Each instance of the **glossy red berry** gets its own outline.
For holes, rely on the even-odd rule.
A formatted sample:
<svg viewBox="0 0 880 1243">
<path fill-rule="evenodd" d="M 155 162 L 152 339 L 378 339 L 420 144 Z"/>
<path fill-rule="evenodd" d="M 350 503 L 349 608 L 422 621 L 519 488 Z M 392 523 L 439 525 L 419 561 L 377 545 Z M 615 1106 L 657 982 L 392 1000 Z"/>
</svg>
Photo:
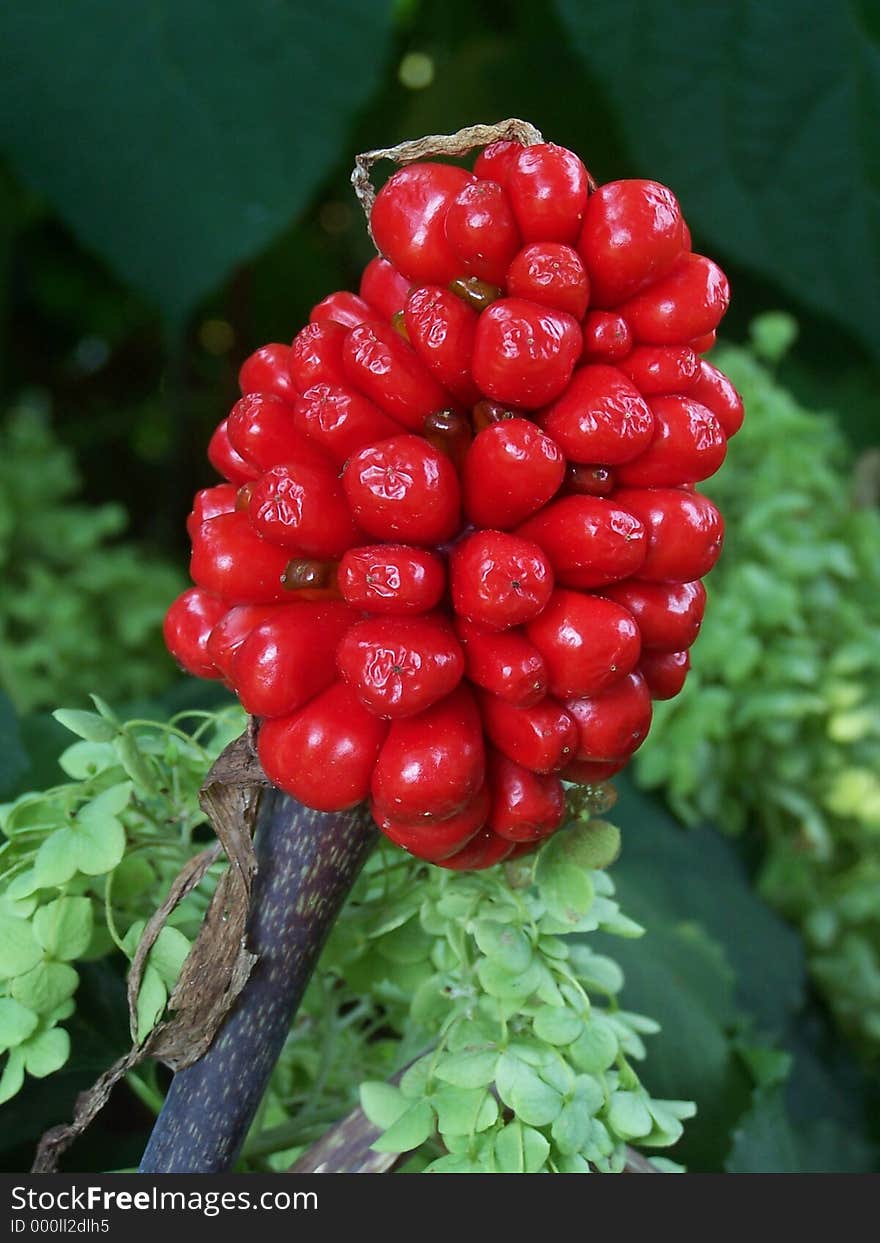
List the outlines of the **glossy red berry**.
<svg viewBox="0 0 880 1243">
<path fill-rule="evenodd" d="M 209 442 L 207 453 L 210 463 L 221 476 L 237 486 L 241 485 L 257 477 L 259 471 L 242 457 L 234 448 L 229 437 L 228 420 L 224 419 L 217 427 Z"/>
<path fill-rule="evenodd" d="M 741 397 L 728 377 L 706 360 L 700 360 L 697 378 L 689 391 L 690 395 L 709 409 L 717 418 L 727 439 L 734 436 L 741 426 L 744 418 L 744 407 Z"/>
<path fill-rule="evenodd" d="M 420 437 L 403 434 L 362 450 L 349 460 L 343 476 L 345 494 L 356 521 L 369 535 L 381 539 L 428 545 L 438 544 L 454 535 L 460 526 L 460 496 L 457 474 L 448 459 Z"/>
<path fill-rule="evenodd" d="M 668 188 L 652 181 L 634 179 L 610 182 L 598 188 L 588 201 L 578 247 L 592 280 L 594 304 L 600 307 L 615 307 L 669 273 L 683 252 L 682 217 L 676 198 Z"/>
<path fill-rule="evenodd" d="M 474 172 L 478 178 L 493 180 L 503 186 L 506 182 L 513 162 L 523 149 L 523 145 L 517 141 L 509 140 L 503 140 L 493 143 L 484 148 L 477 157 L 474 164 Z"/>
<path fill-rule="evenodd" d="M 645 397 L 657 394 L 690 393 L 699 375 L 700 361 L 691 346 L 637 346 L 620 364 L 620 368 Z"/>
<path fill-rule="evenodd" d="M 219 515 L 203 523 L 193 536 L 190 574 L 196 584 L 231 604 L 284 602 L 286 594 L 282 579 L 290 556 L 289 552 L 262 538 L 250 524 L 246 513 L 238 511 Z"/>
<path fill-rule="evenodd" d="M 396 719 L 420 712 L 451 693 L 461 680 L 464 672 L 464 656 L 449 621 L 439 615 L 429 614 L 416 617 L 374 617 L 353 624 L 339 644 L 337 659 L 340 675 L 355 691 L 362 703 L 378 716 Z"/>
<path fill-rule="evenodd" d="M 348 381 L 399 423 L 415 431 L 421 431 L 427 415 L 454 404 L 452 397 L 437 381 L 409 344 L 390 326 L 373 322 L 351 330 L 345 342 L 344 363 Z"/>
<path fill-rule="evenodd" d="M 255 530 L 268 540 L 301 556 L 312 558 L 336 558 L 349 548 L 361 541 L 361 535 L 352 517 L 341 485 L 332 469 L 291 463 L 272 467 L 252 487 L 248 507 L 248 516 Z"/>
<path fill-rule="evenodd" d="M 632 333 L 625 319 L 620 315 L 610 311 L 590 310 L 582 323 L 583 347 L 582 358 L 584 362 L 602 362 L 615 363 L 629 354 L 633 345 Z"/>
<path fill-rule="evenodd" d="M 475 382 L 486 397 L 527 409 L 537 409 L 556 398 L 567 385 L 582 348 L 580 327 L 571 315 L 520 298 L 502 298 L 492 303 L 480 316 L 476 332 L 472 365 Z"/>
<path fill-rule="evenodd" d="M 254 472 L 263 472 L 278 464 L 290 461 L 320 469 L 330 467 L 330 458 L 322 449 L 298 430 L 295 424 L 293 408 L 287 403 L 263 394 L 252 394 L 239 400 L 233 407 L 227 420 L 228 436 L 233 448 Z"/>
<path fill-rule="evenodd" d="M 588 464 L 615 465 L 632 460 L 647 448 L 653 436 L 653 420 L 650 409 L 639 391 L 620 369 L 606 364 L 591 364 L 578 369 L 565 393 L 539 415 L 542 427 L 557 443 L 571 461 Z"/>
<path fill-rule="evenodd" d="M 395 314 L 403 309 L 412 285 L 394 266 L 381 256 L 377 256 L 369 262 L 363 272 L 360 284 L 360 296 L 386 320 L 391 320 Z"/>
<path fill-rule="evenodd" d="M 581 495 L 570 495 L 554 501 L 520 526 L 517 533 L 537 543 L 547 555 L 559 585 L 577 588 L 593 588 L 630 577 L 640 571 L 647 549 L 645 525 L 638 514 L 630 511 L 616 495 L 610 499 Z"/>
<path fill-rule="evenodd" d="M 274 343 L 262 347 L 249 356 L 240 369 L 239 374 L 239 385 L 242 395 L 253 393 L 263 393 L 277 397 L 282 400 L 291 401 L 295 398 L 295 387 L 291 369 L 291 348 L 282 344 Z"/>
<path fill-rule="evenodd" d="M 462 475 L 463 504 L 467 518 L 477 526 L 505 529 L 515 526 L 543 507 L 559 490 L 565 473 L 565 459 L 557 443 L 528 420 L 517 418 L 500 421 L 486 427 L 474 440 L 465 458 Z"/>
<path fill-rule="evenodd" d="M 478 314 L 447 289 L 439 286 L 427 285 L 414 289 L 405 306 L 404 317 L 408 338 L 416 354 L 443 388 L 465 406 L 472 406 L 481 396 L 472 377 L 471 365 Z"/>
<path fill-rule="evenodd" d="M 231 483 L 224 483 L 198 491 L 194 497 L 193 508 L 187 519 L 187 532 L 191 540 L 202 523 L 224 513 L 230 513 L 235 510 L 238 491 L 238 485 Z"/>
<path fill-rule="evenodd" d="M 668 700 L 679 694 L 683 687 L 690 667 L 690 655 L 688 651 L 676 652 L 644 652 L 638 669 L 646 681 L 652 700 Z"/>
<path fill-rule="evenodd" d="M 638 570 L 638 577 L 651 582 L 689 583 L 706 575 L 717 561 L 723 540 L 723 523 L 717 508 L 701 494 L 681 489 L 656 488 L 652 489 L 620 489 L 612 499 L 642 522 L 647 534 L 647 552 Z"/>
<path fill-rule="evenodd" d="M 729 288 L 727 280 L 720 268 L 709 259 L 699 255 L 689 254 L 682 257 L 669 274 L 621 306 L 620 310 L 627 320 L 637 342 L 655 345 L 674 345 L 686 342 L 716 328 L 727 309 L 729 302 Z"/>
<path fill-rule="evenodd" d="M 714 474 L 722 464 L 726 453 L 726 438 L 714 414 L 699 402 L 688 396 L 667 395 L 652 398 L 649 402 L 654 421 L 654 434 L 648 447 L 635 459 L 620 466 L 616 471 L 617 484 L 626 487 L 671 487 L 698 482 Z"/>
<path fill-rule="evenodd" d="M 462 684 L 448 696 L 417 715 L 393 722 L 376 763 L 372 781 L 372 794 L 380 813 L 398 822 L 417 824 L 430 817 L 442 819 L 459 813 L 479 791 L 485 777 L 485 751 L 479 712 L 473 694 Z"/>
<path fill-rule="evenodd" d="M 258 735 L 257 748 L 262 766 L 271 782 L 310 808 L 327 812 L 347 810 L 367 798 L 378 755 L 388 731 L 388 724 L 363 707 L 352 690 L 343 684 L 336 683 L 313 699 L 295 714 L 263 722 Z"/>
<path fill-rule="evenodd" d="M 447 208 L 459 192 L 474 180 L 472 175 L 455 166 L 428 162 L 409 165 L 395 172 L 380 190 L 370 215 L 370 225 L 377 248 L 405 277 L 415 282 L 446 284 L 460 274 L 460 261 L 446 239 L 445 220 Z"/>
<path fill-rule="evenodd" d="M 539 651 L 520 630 L 510 630 L 500 633 L 478 625 L 459 616 L 455 620 L 455 630 L 465 655 L 465 673 L 472 683 L 517 706 L 530 706 L 540 701 L 546 693 L 548 677 L 546 665 Z"/>
<path fill-rule="evenodd" d="M 577 745 L 577 731 L 572 717 L 558 701 L 548 696 L 536 704 L 528 706 L 516 706 L 495 696 L 483 693 L 480 699 L 484 727 L 487 735 L 495 746 L 511 759 L 535 772 L 547 773 L 561 769 L 574 757 Z"/>
<path fill-rule="evenodd" d="M 514 534 L 488 530 L 474 533 L 460 542 L 451 553 L 449 570 L 452 599 L 456 613 L 470 621 L 494 630 L 504 630 L 521 625 L 542 613 L 550 597 L 554 582 L 551 566 L 545 554 L 537 544 Z"/>
<path fill-rule="evenodd" d="M 252 631 L 259 625 L 287 607 L 298 607 L 294 605 L 287 606 L 280 604 L 253 605 L 248 604 L 232 607 L 224 614 L 213 628 L 207 641 L 207 652 L 217 671 L 227 683 L 232 683 L 232 662 L 237 651 Z"/>
<path fill-rule="evenodd" d="M 212 630 L 223 618 L 228 606 L 218 598 L 197 587 L 186 589 L 172 604 L 165 615 L 163 626 L 163 637 L 168 650 L 183 669 L 195 677 L 212 679 L 221 676 L 208 650 L 208 644 Z"/>
<path fill-rule="evenodd" d="M 589 297 L 589 279 L 577 251 L 561 243 L 547 242 L 532 242 L 518 252 L 511 262 L 506 275 L 507 290 L 510 296 L 525 299 L 569 313 L 576 319 L 581 320 L 586 313 Z"/>
<path fill-rule="evenodd" d="M 526 635 L 543 657 L 548 673 L 549 691 L 559 698 L 598 694 L 634 668 L 640 655 L 640 636 L 634 617 L 623 607 L 610 600 L 560 588 L 554 593 L 542 614 L 526 626 Z"/>
<path fill-rule="evenodd" d="M 349 331 L 341 325 L 331 321 L 306 325 L 294 339 L 290 348 L 289 365 L 295 391 L 284 399 L 294 404 L 298 395 L 319 384 L 345 385 L 347 381 L 343 360 L 344 345 Z"/>
<path fill-rule="evenodd" d="M 426 550 L 404 545 L 380 544 L 349 549 L 344 555 L 340 565 L 338 580 L 342 596 L 353 606 L 377 614 L 404 615 L 423 613 L 435 607 L 442 597 L 446 583 L 445 567 L 441 558 Z"/>
<path fill-rule="evenodd" d="M 338 466 L 343 466 L 350 456 L 366 446 L 399 433 L 404 429 L 375 404 L 351 388 L 326 384 L 318 384 L 304 391 L 293 408 L 293 421 L 298 430 L 323 450 L 327 457 Z"/>
<path fill-rule="evenodd" d="M 589 192 L 589 176 L 583 163 L 573 152 L 551 143 L 539 143 L 521 149 L 511 162 L 505 181 L 505 185 L 523 241 L 575 243 L 579 235 Z"/>
<path fill-rule="evenodd" d="M 651 698 L 644 676 L 634 671 L 597 696 L 568 699 L 565 706 L 577 725 L 577 760 L 615 761 L 631 755 L 643 742 L 649 730 L 652 716 Z"/>
<path fill-rule="evenodd" d="M 657 650 L 663 652 L 674 652 L 689 648 L 697 638 L 705 609 L 706 591 L 701 581 L 676 583 L 648 582 L 631 579 L 602 588 L 602 594 L 620 604 L 632 614 L 636 621 L 640 632 L 643 650 Z"/>
<path fill-rule="evenodd" d="M 499 286 L 504 283 L 508 267 L 520 245 L 520 236 L 508 198 L 502 186 L 491 180 L 477 180 L 465 186 L 451 202 L 445 216 L 446 240 L 459 262 L 462 272 Z"/>
<path fill-rule="evenodd" d="M 339 291 L 329 295 L 313 307 L 309 317 L 311 323 L 328 321 L 340 324 L 346 328 L 351 328 L 379 318 L 373 308 L 361 297 L 346 291 Z"/>
<path fill-rule="evenodd" d="M 589 785 L 603 783 L 626 767 L 629 757 L 628 756 L 612 761 L 596 761 L 584 759 L 574 759 L 560 772 L 560 779 L 576 784 Z"/>
<path fill-rule="evenodd" d="M 511 842 L 534 842 L 554 832 L 562 822 L 565 814 L 565 799 L 562 784 L 557 777 L 533 772 L 494 749 L 488 756 L 488 779 L 492 794 L 487 826 L 497 835 Z"/>
<path fill-rule="evenodd" d="M 484 784 L 479 791 L 461 811 L 444 820 L 426 820 L 414 825 L 400 823 L 383 814 L 374 803 L 372 809 L 374 818 L 381 831 L 392 841 L 417 857 L 433 862 L 441 862 L 456 854 L 484 827 L 488 816 L 490 804 L 490 792 L 488 786 Z"/>
<path fill-rule="evenodd" d="M 483 870 L 496 865 L 514 853 L 516 848 L 512 842 L 494 833 L 490 828 L 484 827 L 462 848 L 446 859 L 439 861 L 437 865 L 445 869 L 460 871 L 469 870 Z"/>
<path fill-rule="evenodd" d="M 305 602 L 276 610 L 275 614 L 259 624 L 249 633 L 232 658 L 232 680 L 245 710 L 258 717 L 280 717 L 289 715 L 336 681 L 336 648 L 355 618 L 348 606 L 340 602 Z"/>
</svg>

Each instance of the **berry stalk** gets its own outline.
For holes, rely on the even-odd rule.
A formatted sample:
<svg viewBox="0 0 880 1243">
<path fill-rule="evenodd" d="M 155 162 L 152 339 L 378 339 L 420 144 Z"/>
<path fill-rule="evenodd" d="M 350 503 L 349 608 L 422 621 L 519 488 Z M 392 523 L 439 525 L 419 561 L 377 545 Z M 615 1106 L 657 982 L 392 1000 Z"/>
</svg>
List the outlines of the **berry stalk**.
<svg viewBox="0 0 880 1243">
<path fill-rule="evenodd" d="M 241 994 L 210 1048 L 197 1062 L 176 1074 L 140 1164 L 141 1173 L 224 1173 L 234 1165 L 330 929 L 376 838 L 367 809 L 326 814 L 306 808 L 274 788 L 262 794 L 254 840 L 258 867 L 246 943 L 259 959 Z"/>
</svg>

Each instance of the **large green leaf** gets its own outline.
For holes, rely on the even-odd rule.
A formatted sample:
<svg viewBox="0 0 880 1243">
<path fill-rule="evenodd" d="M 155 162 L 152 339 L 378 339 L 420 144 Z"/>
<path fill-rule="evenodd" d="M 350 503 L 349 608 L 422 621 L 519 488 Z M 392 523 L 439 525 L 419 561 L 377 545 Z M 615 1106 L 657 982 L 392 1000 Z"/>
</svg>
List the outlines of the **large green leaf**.
<svg viewBox="0 0 880 1243">
<path fill-rule="evenodd" d="M 610 97 L 640 173 L 667 181 L 679 193 L 688 216 L 715 249 L 779 284 L 808 306 L 835 317 L 880 354 L 880 203 L 878 199 L 880 132 L 876 120 L 880 96 L 880 33 L 867 3 L 829 3 L 825 0 L 714 0 L 675 0 L 661 5 L 649 0 L 557 0 L 557 8 L 576 48 Z"/>
<path fill-rule="evenodd" d="M 107 0 L 81 0 L 77 5 L 35 0 L 25 5 L 4 6 L 0 22 L 6 64 L 0 82 L 0 139 L 24 179 L 47 198 L 81 240 L 172 316 L 179 317 L 222 280 L 236 264 L 260 251 L 307 203 L 311 193 L 344 154 L 356 113 L 371 93 L 384 66 L 392 24 L 389 0 L 360 5 L 356 0 L 325 0 L 319 5 L 290 0 L 155 2 L 134 8 Z"/>
</svg>

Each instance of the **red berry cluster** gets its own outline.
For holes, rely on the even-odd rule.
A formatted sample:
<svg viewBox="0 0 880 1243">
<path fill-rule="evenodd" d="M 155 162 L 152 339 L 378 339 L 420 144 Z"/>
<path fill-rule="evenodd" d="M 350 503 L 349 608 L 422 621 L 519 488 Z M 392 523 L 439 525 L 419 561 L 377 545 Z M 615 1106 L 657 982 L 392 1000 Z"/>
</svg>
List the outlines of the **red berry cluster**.
<svg viewBox="0 0 880 1243">
<path fill-rule="evenodd" d="M 717 470 L 744 414 L 734 387 L 702 357 L 728 304 L 728 282 L 713 261 L 691 252 L 689 233 L 673 193 L 650 180 L 621 180 L 596 188 L 579 157 L 560 146 L 499 141 L 479 154 L 473 173 L 445 163 L 414 163 L 393 174 L 376 198 L 370 225 L 381 255 L 367 265 L 358 294 L 337 291 L 319 303 L 291 345 L 268 344 L 243 363 L 240 399 L 211 439 L 209 459 L 227 481 L 198 494 L 189 523 L 194 583 L 168 611 L 165 640 L 182 665 L 197 676 L 223 678 L 260 722 L 258 752 L 269 779 L 312 808 L 338 811 L 370 798 L 374 820 L 389 838 L 422 858 L 456 869 L 485 867 L 530 848 L 562 823 L 565 782 L 600 782 L 623 767 L 649 731 L 652 698 L 673 697 L 682 687 L 704 608 L 703 578 L 720 554 L 722 517 L 693 486 Z"/>
</svg>

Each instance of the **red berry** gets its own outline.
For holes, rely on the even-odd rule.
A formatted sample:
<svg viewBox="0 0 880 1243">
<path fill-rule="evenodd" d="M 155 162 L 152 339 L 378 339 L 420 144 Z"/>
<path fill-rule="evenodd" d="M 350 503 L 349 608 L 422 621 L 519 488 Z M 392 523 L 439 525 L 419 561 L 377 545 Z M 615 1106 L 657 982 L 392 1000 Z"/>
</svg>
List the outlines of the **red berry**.
<svg viewBox="0 0 880 1243">
<path fill-rule="evenodd" d="M 517 525 L 543 506 L 561 487 L 565 469 L 565 460 L 557 444 L 526 419 L 509 419 L 489 425 L 475 438 L 465 458 L 462 479 L 464 509 L 469 520 L 479 526 L 504 529 Z"/>
<path fill-rule="evenodd" d="M 442 819 L 459 813 L 478 792 L 484 781 L 485 755 L 479 712 L 472 694 L 465 685 L 460 685 L 454 692 L 419 714 L 393 722 L 378 758 L 372 779 L 372 793 L 380 813 L 402 823 L 418 823 L 429 817 Z"/>
<path fill-rule="evenodd" d="M 232 682 L 232 661 L 236 652 L 251 632 L 259 625 L 287 607 L 299 607 L 296 605 L 267 604 L 269 605 L 241 605 L 230 608 L 213 628 L 207 642 L 207 652 L 216 669 L 227 683 Z"/>
<path fill-rule="evenodd" d="M 534 242 L 521 249 L 510 264 L 506 278 L 507 290 L 510 296 L 525 299 L 566 312 L 579 320 L 585 315 L 589 298 L 589 279 L 578 253 L 569 246 L 552 242 Z"/>
<path fill-rule="evenodd" d="M 479 626 L 461 617 L 456 617 L 454 621 L 455 629 L 464 652 L 466 676 L 474 683 L 492 694 L 518 706 L 530 706 L 540 701 L 547 692 L 547 671 L 543 658 L 534 645 L 519 630 L 510 630 L 500 633 Z"/>
<path fill-rule="evenodd" d="M 235 485 L 239 486 L 257 477 L 259 471 L 245 461 L 232 445 L 229 438 L 228 420 L 224 419 L 216 428 L 209 443 L 207 453 L 210 463 L 220 475 Z"/>
<path fill-rule="evenodd" d="M 164 616 L 163 635 L 166 646 L 173 657 L 184 670 L 196 677 L 215 679 L 220 676 L 208 650 L 208 642 L 213 628 L 222 620 L 228 606 L 218 598 L 197 587 L 186 589 L 172 604 Z"/>
<path fill-rule="evenodd" d="M 367 798 L 376 761 L 389 726 L 361 705 L 352 690 L 339 682 L 328 688 L 293 715 L 266 721 L 260 728 L 257 745 L 260 762 L 270 781 L 310 808 L 326 812 L 347 810 Z"/>
<path fill-rule="evenodd" d="M 587 362 L 616 362 L 627 356 L 632 348 L 632 334 L 626 320 L 618 314 L 609 311 L 591 310 L 587 315 L 582 326 L 583 338 L 582 361 Z"/>
<path fill-rule="evenodd" d="M 328 321 L 308 325 L 297 334 L 290 349 L 290 369 L 296 391 L 287 400 L 294 402 L 298 393 L 303 393 L 319 384 L 343 385 L 347 383 L 343 360 L 344 346 L 348 333 L 342 325 Z"/>
<path fill-rule="evenodd" d="M 523 241 L 558 242 L 573 244 L 579 235 L 589 192 L 588 173 L 581 160 L 572 152 L 555 144 L 539 143 L 522 149 L 511 162 L 505 184 Z"/>
<path fill-rule="evenodd" d="M 371 306 L 361 297 L 348 291 L 339 291 L 329 295 L 313 307 L 309 317 L 311 323 L 324 322 L 328 321 L 338 323 L 348 329 L 379 318 Z"/>
<path fill-rule="evenodd" d="M 337 660 L 339 671 L 345 681 L 355 690 L 362 703 L 377 715 L 396 719 L 420 712 L 452 692 L 461 680 L 464 670 L 464 656 L 449 623 L 443 616 L 430 614 L 416 617 L 375 617 L 358 622 L 351 627 L 339 645 Z"/>
<path fill-rule="evenodd" d="M 399 311 L 403 309 L 411 287 L 411 282 L 400 274 L 394 266 L 381 256 L 377 256 L 368 263 L 362 275 L 360 286 L 360 296 L 384 318 L 390 320 Z"/>
<path fill-rule="evenodd" d="M 224 483 L 198 491 L 195 496 L 192 510 L 187 519 L 187 531 L 191 541 L 202 523 L 224 513 L 230 513 L 235 511 L 238 486 L 232 483 Z"/>
<path fill-rule="evenodd" d="M 488 826 L 497 835 L 511 842 L 533 842 L 552 834 L 562 822 L 566 809 L 564 793 L 560 780 L 554 776 L 535 773 L 510 759 L 498 751 L 489 751 L 487 766 L 492 795 Z"/>
<path fill-rule="evenodd" d="M 591 364 L 578 369 L 564 394 L 539 415 L 542 427 L 558 444 L 569 459 L 586 464 L 616 465 L 636 458 L 650 443 L 653 431 L 653 421 L 650 410 L 637 388 L 618 368 L 603 364 Z"/>
<path fill-rule="evenodd" d="M 690 347 L 698 354 L 702 354 L 707 352 L 713 348 L 716 343 L 717 337 L 717 332 L 713 330 L 698 337 L 689 342 Z"/>
<path fill-rule="evenodd" d="M 241 399 L 234 405 L 227 421 L 229 439 L 233 448 L 247 464 L 258 472 L 263 472 L 278 464 L 291 461 L 321 469 L 329 467 L 329 459 L 326 453 L 296 429 L 292 407 L 276 398 L 260 394 L 252 394 Z"/>
<path fill-rule="evenodd" d="M 392 327 L 374 322 L 351 330 L 345 342 L 344 361 L 348 381 L 401 424 L 416 431 L 421 431 L 427 415 L 454 404 L 448 392 L 441 387 L 415 352 Z"/>
<path fill-rule="evenodd" d="M 437 381 L 463 405 L 470 406 L 480 399 L 480 394 L 471 376 L 471 362 L 478 315 L 454 294 L 440 286 L 426 285 L 414 290 L 406 303 L 404 317 L 408 338 L 415 352 Z"/>
<path fill-rule="evenodd" d="M 616 761 L 632 754 L 643 742 L 649 730 L 652 716 L 651 698 L 645 680 L 640 673 L 634 671 L 599 695 L 566 700 L 565 707 L 577 723 L 577 760 Z"/>
<path fill-rule="evenodd" d="M 440 543 L 456 533 L 460 523 L 460 501 L 457 475 L 449 460 L 421 438 L 413 435 L 401 435 L 362 450 L 348 461 L 343 477 L 343 485 L 351 510 L 360 526 L 375 538 L 430 545 Z"/>
<path fill-rule="evenodd" d="M 644 652 L 638 668 L 645 680 L 652 698 L 656 700 L 668 700 L 678 695 L 683 687 L 690 667 L 690 656 L 688 651 L 676 652 Z"/>
<path fill-rule="evenodd" d="M 395 172 L 380 190 L 371 212 L 370 226 L 377 247 L 406 278 L 421 283 L 446 284 L 460 274 L 460 262 L 446 240 L 445 227 L 446 210 L 457 194 L 474 179 L 471 174 L 454 166 L 428 162 L 409 165 Z"/>
<path fill-rule="evenodd" d="M 640 637 L 636 623 L 629 611 L 612 601 L 574 591 L 561 589 L 554 592 L 544 612 L 526 627 L 527 636 L 541 654 L 548 669 L 550 693 L 560 698 L 597 694 L 632 670 L 639 659 Z"/>
<path fill-rule="evenodd" d="M 688 254 L 683 256 L 668 275 L 621 306 L 620 310 L 627 320 L 637 342 L 656 345 L 676 345 L 711 331 L 717 327 L 729 305 L 729 287 L 725 275 L 717 265 L 703 256 Z"/>
<path fill-rule="evenodd" d="M 651 582 L 689 583 L 706 575 L 717 561 L 723 540 L 723 522 L 717 509 L 705 496 L 682 489 L 623 489 L 614 494 L 614 501 L 631 513 L 644 524 L 647 535 L 647 551 L 643 562 L 638 569 L 638 577 Z"/>
<path fill-rule="evenodd" d="M 625 767 L 629 760 L 629 756 L 613 761 L 596 761 L 581 759 L 576 759 L 570 762 L 560 773 L 561 779 L 577 784 L 586 785 L 602 783 L 606 781 Z"/>
<path fill-rule="evenodd" d="M 705 609 L 706 590 L 700 581 L 678 583 L 646 582 L 633 579 L 603 588 L 602 594 L 622 605 L 635 617 L 641 636 L 643 649 L 673 652 L 689 648 L 697 638 Z"/>
<path fill-rule="evenodd" d="M 261 717 L 282 717 L 291 714 L 336 681 L 336 648 L 354 619 L 352 609 L 340 602 L 315 603 L 305 602 L 276 610 L 276 614 L 257 625 L 238 648 L 232 660 L 232 680 L 244 708 L 253 715 Z"/>
<path fill-rule="evenodd" d="M 291 463 L 274 467 L 268 471 L 253 485 L 248 506 L 248 516 L 255 530 L 273 543 L 309 558 L 335 558 L 360 541 L 360 533 L 352 518 L 341 485 L 332 469 Z"/>
<path fill-rule="evenodd" d="M 289 559 L 289 553 L 264 539 L 254 530 L 244 512 L 238 511 L 219 515 L 202 524 L 193 536 L 190 574 L 197 585 L 233 604 L 284 602 L 286 594 L 282 578 Z"/>
<path fill-rule="evenodd" d="M 656 182 L 635 179 L 610 182 L 600 187 L 589 199 L 578 244 L 592 281 L 594 302 L 600 307 L 615 307 L 670 272 L 682 253 L 682 218 L 678 202 L 670 190 Z"/>
<path fill-rule="evenodd" d="M 489 180 L 477 180 L 464 187 L 450 204 L 445 217 L 446 240 L 458 259 L 462 271 L 497 286 L 504 284 L 508 265 L 520 246 L 520 237 L 509 201 L 503 189 L 497 182 Z"/>
<path fill-rule="evenodd" d="M 630 379 L 644 396 L 664 394 L 690 392 L 698 376 L 699 360 L 693 349 L 688 346 L 638 346 L 620 363 L 620 368 Z"/>
<path fill-rule="evenodd" d="M 490 794 L 488 786 L 484 784 L 464 809 L 453 816 L 441 821 L 425 820 L 415 825 L 401 824 L 384 815 L 374 803 L 372 809 L 374 818 L 381 831 L 393 842 L 417 857 L 432 862 L 441 862 L 462 849 L 484 826 L 489 812 Z"/>
<path fill-rule="evenodd" d="M 445 568 L 440 558 L 423 549 L 401 545 L 381 544 L 350 549 L 344 554 L 339 571 L 339 587 L 346 601 L 355 607 L 377 614 L 401 615 L 422 613 L 435 607 L 442 597 L 445 587 Z"/>
<path fill-rule="evenodd" d="M 477 157 L 474 166 L 474 172 L 478 178 L 494 181 L 502 186 L 505 184 L 513 162 L 523 149 L 523 145 L 519 142 L 511 140 L 503 140 L 491 144 L 484 148 Z"/>
<path fill-rule="evenodd" d="M 403 431 L 402 427 L 377 406 L 350 387 L 343 387 L 326 384 L 318 384 L 306 390 L 299 398 L 293 410 L 293 420 L 299 431 L 307 436 L 317 445 L 339 466 L 343 465 L 353 453 L 378 440 L 384 440 Z"/>
<path fill-rule="evenodd" d="M 741 426 L 744 418 L 744 409 L 741 397 L 728 377 L 710 363 L 700 359 L 698 375 L 690 390 L 690 395 L 709 409 L 717 418 L 727 439 L 734 436 Z"/>
<path fill-rule="evenodd" d="M 471 621 L 494 630 L 505 630 L 522 624 L 537 616 L 545 607 L 553 589 L 553 575 L 548 559 L 537 544 L 512 534 L 494 531 L 481 531 L 470 535 L 455 547 L 450 558 L 450 584 L 455 612 Z"/>
<path fill-rule="evenodd" d="M 465 846 L 446 859 L 438 862 L 437 866 L 447 869 L 459 871 L 470 870 L 483 870 L 496 865 L 512 854 L 516 848 L 510 841 L 497 835 L 488 828 L 484 828 L 477 833 Z"/>
<path fill-rule="evenodd" d="M 480 698 L 484 727 L 489 738 L 496 747 L 511 759 L 535 772 L 545 773 L 561 769 L 574 757 L 577 743 L 577 732 L 573 719 L 557 700 L 547 697 L 532 706 L 516 706 L 492 695 L 483 693 Z"/>
<path fill-rule="evenodd" d="M 646 532 L 642 519 L 627 509 L 622 500 L 572 494 L 554 501 L 519 527 L 517 533 L 537 543 L 548 557 L 559 585 L 577 588 L 594 588 L 632 576 L 640 569 L 646 553 Z"/>
<path fill-rule="evenodd" d="M 239 371 L 239 385 L 241 393 L 245 396 L 251 393 L 264 393 L 291 402 L 295 397 L 295 388 L 291 370 L 291 348 L 283 344 L 273 343 L 259 348 L 245 360 Z"/>
<path fill-rule="evenodd" d="M 476 333 L 472 366 L 475 382 L 487 397 L 527 409 L 536 409 L 557 397 L 567 385 L 582 348 L 582 338 L 578 324 L 572 316 L 523 299 L 503 298 L 494 302 L 480 315 Z"/>
<path fill-rule="evenodd" d="M 726 451 L 726 439 L 717 419 L 705 406 L 687 396 L 668 395 L 655 397 L 649 402 L 654 421 L 654 435 L 649 446 L 638 458 L 619 467 L 616 473 L 618 483 L 625 487 L 672 487 L 705 479 L 715 473 L 723 462 Z"/>
</svg>

